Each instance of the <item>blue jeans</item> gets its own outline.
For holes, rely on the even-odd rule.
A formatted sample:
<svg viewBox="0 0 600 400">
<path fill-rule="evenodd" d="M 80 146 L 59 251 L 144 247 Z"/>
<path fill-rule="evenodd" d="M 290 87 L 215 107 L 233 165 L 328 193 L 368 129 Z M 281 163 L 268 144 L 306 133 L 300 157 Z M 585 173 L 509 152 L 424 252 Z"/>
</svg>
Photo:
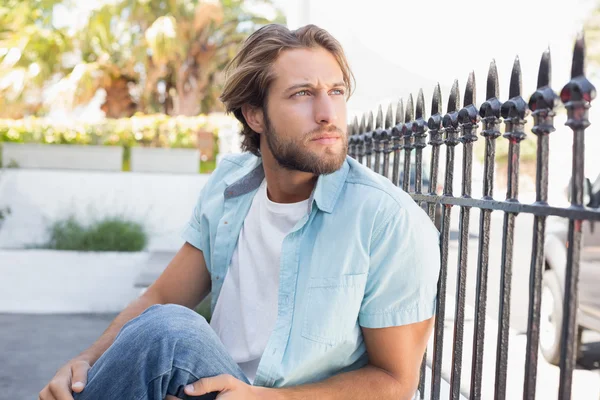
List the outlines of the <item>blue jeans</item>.
<svg viewBox="0 0 600 400">
<path fill-rule="evenodd" d="M 215 399 L 216 393 L 198 397 L 185 395 L 182 390 L 186 384 L 192 383 L 204 377 L 210 377 L 222 374 L 229 374 L 244 382 L 249 383 L 243 372 L 233 360 L 204 318 L 186 307 L 175 305 L 154 305 L 124 325 L 114 342 L 89 370 L 87 384 L 82 393 L 73 395 L 75 400 L 119 399 L 128 400 L 164 400 L 168 394 L 184 399 Z"/>
</svg>

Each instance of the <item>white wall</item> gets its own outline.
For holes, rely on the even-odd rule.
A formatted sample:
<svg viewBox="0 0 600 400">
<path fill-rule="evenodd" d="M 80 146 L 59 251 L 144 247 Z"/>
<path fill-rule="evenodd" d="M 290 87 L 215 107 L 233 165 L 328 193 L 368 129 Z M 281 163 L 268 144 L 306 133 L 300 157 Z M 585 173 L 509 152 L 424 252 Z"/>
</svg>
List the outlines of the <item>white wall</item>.
<svg viewBox="0 0 600 400">
<path fill-rule="evenodd" d="M 95 313 L 120 312 L 139 295 L 139 289 L 134 286 L 135 279 L 147 262 L 149 256 L 148 252 L 132 253 L 100 252 L 101 253 L 43 250 L 0 250 L 0 313 Z"/>
<path fill-rule="evenodd" d="M 0 208 L 8 206 L 13 210 L 0 230 L 0 248 L 19 248 L 44 241 L 46 237 L 46 228 L 51 222 L 73 214 L 87 221 L 109 215 L 119 214 L 143 223 L 151 234 L 148 251 L 176 251 L 183 242 L 178 236 L 191 215 L 199 193 L 202 187 L 208 179 L 208 175 L 192 174 L 158 174 L 152 173 L 73 171 L 4 169 L 0 175 Z"/>
</svg>

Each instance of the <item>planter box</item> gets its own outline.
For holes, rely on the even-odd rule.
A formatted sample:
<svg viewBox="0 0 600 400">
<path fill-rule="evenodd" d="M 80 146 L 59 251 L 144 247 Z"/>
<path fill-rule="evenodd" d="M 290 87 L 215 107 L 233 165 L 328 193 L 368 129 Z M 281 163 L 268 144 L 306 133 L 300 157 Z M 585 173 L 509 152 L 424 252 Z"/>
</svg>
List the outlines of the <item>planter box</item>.
<svg viewBox="0 0 600 400">
<path fill-rule="evenodd" d="M 122 171 L 123 148 L 119 146 L 71 145 L 24 144 L 18 143 L 8 143 L 4 142 L 2 148 L 2 160 L 3 166 L 7 166 L 14 162 L 21 168 L 52 169 L 66 169 L 112 171 Z"/>
<path fill-rule="evenodd" d="M 152 172 L 175 173 L 199 173 L 200 153 L 197 149 L 150 148 L 138 147 L 131 148 L 131 162 L 130 164 L 132 172 Z"/>
<path fill-rule="evenodd" d="M 149 256 L 147 252 L 131 253 L 107 252 L 84 252 L 45 250 L 0 250 L 0 313 L 111 313 L 120 311 L 139 295 L 140 289 L 134 287 L 135 280 L 146 263 Z"/>
</svg>

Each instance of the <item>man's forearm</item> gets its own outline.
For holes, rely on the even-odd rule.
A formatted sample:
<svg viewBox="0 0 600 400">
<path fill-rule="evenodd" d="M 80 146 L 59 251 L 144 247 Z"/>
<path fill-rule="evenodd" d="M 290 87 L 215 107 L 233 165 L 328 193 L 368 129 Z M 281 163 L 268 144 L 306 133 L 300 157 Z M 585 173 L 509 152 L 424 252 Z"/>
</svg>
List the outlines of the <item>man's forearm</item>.
<svg viewBox="0 0 600 400">
<path fill-rule="evenodd" d="M 160 303 L 159 299 L 149 296 L 142 296 L 132 302 L 113 320 L 109 326 L 94 344 L 77 356 L 77 358 L 87 361 L 91 365 L 93 365 L 107 349 L 111 346 L 120 330 L 127 322 L 141 314 L 145 310 L 152 305 Z"/>
<path fill-rule="evenodd" d="M 370 366 L 365 367 L 351 372 L 340 374 L 318 383 L 278 389 L 266 388 L 259 388 L 261 397 L 270 400 L 302 400 L 316 398 L 325 400 L 350 399 L 373 399 L 408 400 L 413 398 L 417 389 L 412 385 L 403 384 L 381 369 Z"/>
</svg>

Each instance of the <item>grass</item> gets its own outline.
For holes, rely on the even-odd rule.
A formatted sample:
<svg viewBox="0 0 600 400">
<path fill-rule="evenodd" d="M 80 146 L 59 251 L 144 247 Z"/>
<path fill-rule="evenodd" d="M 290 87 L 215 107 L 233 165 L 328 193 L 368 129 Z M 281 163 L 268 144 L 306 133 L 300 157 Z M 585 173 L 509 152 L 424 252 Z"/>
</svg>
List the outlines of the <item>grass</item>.
<svg viewBox="0 0 600 400">
<path fill-rule="evenodd" d="M 81 251 L 106 251 L 129 252 L 142 251 L 148 243 L 148 235 L 143 226 L 136 222 L 124 220 L 118 217 L 108 217 L 95 222 L 87 226 L 83 225 L 72 216 L 67 219 L 55 222 L 49 228 L 50 239 L 46 243 L 34 247 L 46 249 Z"/>
</svg>

